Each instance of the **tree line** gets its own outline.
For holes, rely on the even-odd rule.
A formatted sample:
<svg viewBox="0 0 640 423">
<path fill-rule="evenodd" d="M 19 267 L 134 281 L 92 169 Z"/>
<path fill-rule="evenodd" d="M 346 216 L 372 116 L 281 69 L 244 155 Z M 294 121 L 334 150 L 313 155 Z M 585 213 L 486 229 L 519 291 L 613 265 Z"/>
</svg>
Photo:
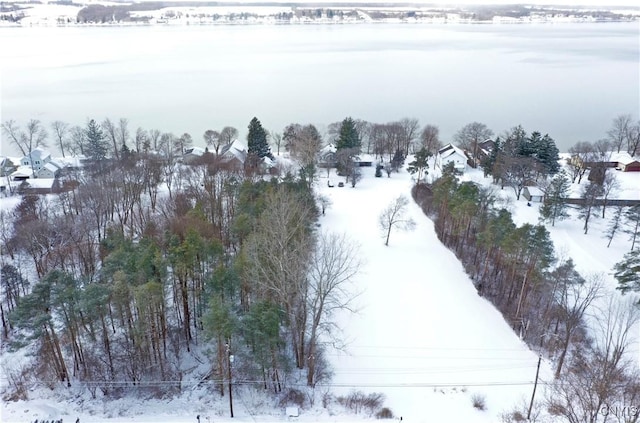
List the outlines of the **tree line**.
<svg viewBox="0 0 640 423">
<path fill-rule="evenodd" d="M 472 182 L 460 182 L 453 166 L 447 166 L 441 177 L 429 185 L 419 178 L 412 192 L 414 198 L 434 221 L 437 235 L 460 259 L 480 295 L 492 302 L 503 314 L 506 320 L 528 345 L 553 360 L 555 381 L 550 382 L 547 397 L 541 403 L 551 415 L 568 422 L 600 422 L 602 406 L 621 400 L 634 403 L 640 400 L 640 380 L 638 370 L 628 352 L 633 338 L 633 329 L 640 317 L 637 304 L 612 298 L 602 308 L 595 305 L 605 301 L 604 276 L 597 274 L 582 276 L 576 270 L 573 260 L 557 253 L 544 222 L 567 217 L 564 210 L 544 210 L 554 208 L 553 197 L 542 204 L 540 224 L 517 225 L 492 188 L 484 188 Z M 492 177 L 497 186 L 511 186 L 517 196 L 524 183 L 551 181 L 546 190 L 548 196 L 559 179 L 564 184 L 570 184 L 569 176 L 557 170 L 557 151 L 547 136 L 534 132 L 529 135 L 519 126 L 507 132 L 503 142 L 498 138 L 492 151 L 482 162 L 485 175 Z M 638 251 L 636 247 L 615 268 L 622 292 L 640 291 L 637 274 Z M 637 207 L 627 210 L 629 222 L 634 222 L 638 211 Z M 415 173 L 420 167 L 420 156 L 410 165 Z M 512 414 L 514 421 L 526 411 Z M 636 415 L 629 421 L 637 421 Z"/>
<path fill-rule="evenodd" d="M 356 293 L 350 282 L 360 266 L 356 244 L 344 235 L 318 231 L 316 226 L 321 200 L 309 180 L 308 172 L 289 169 L 269 177 L 259 164 L 272 156 L 265 131 L 257 117 L 248 124 L 248 156 L 244 167 L 231 165 L 214 154 L 238 135 L 232 127 L 204 132 L 210 149 L 188 166 L 176 158 L 190 146 L 189 138 L 138 130 L 132 146 L 126 119 L 115 126 L 90 120 L 75 137 L 62 135 L 61 147 L 80 150 L 90 158 L 86 167 L 70 174 L 80 183 L 73 190 L 50 196 L 24 195 L 15 209 L 0 212 L 2 254 L 0 307 L 4 340 L 15 348 L 27 348 L 35 355 L 34 368 L 10 370 L 17 397 L 26 395 L 25 385 L 32 383 L 86 385 L 93 395 L 115 396 L 160 381 L 169 382 L 154 394 L 164 395 L 183 390 L 187 357 L 208 361 L 200 378 L 223 396 L 225 384 L 231 384 L 231 354 L 236 358 L 233 380 L 284 395 L 301 384 L 311 387 L 329 380 L 331 372 L 325 357 L 325 345 L 341 342 L 333 319 L 339 310 L 350 310 Z M 27 155 L 47 140 L 40 122 L 31 120 L 23 129 L 10 120 L 2 128 Z M 287 136 L 296 157 L 307 157 L 302 143 Z M 151 151 L 158 146 L 166 155 Z"/>
</svg>

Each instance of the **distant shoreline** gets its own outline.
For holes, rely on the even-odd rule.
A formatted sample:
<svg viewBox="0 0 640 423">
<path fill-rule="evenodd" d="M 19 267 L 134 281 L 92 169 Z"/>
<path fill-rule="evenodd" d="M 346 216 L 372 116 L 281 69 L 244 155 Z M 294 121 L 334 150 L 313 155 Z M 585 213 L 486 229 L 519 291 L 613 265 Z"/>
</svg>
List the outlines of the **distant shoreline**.
<svg viewBox="0 0 640 423">
<path fill-rule="evenodd" d="M 0 27 L 133 26 L 151 26 L 158 25 L 175 26 L 198 25 L 240 25 L 353 24 L 367 23 L 418 24 L 530 24 L 553 23 L 611 23 L 640 21 L 640 7 L 609 6 L 604 8 L 591 7 L 502 5 L 444 7 L 435 5 L 368 3 L 320 3 L 316 4 L 286 3 L 246 3 L 242 4 L 201 2 L 158 2 L 116 3 L 98 0 L 88 5 L 66 0 L 57 0 L 45 4 L 39 3 L 3 2 L 0 6 Z"/>
<path fill-rule="evenodd" d="M 96 23 L 51 23 L 47 22 L 26 24 L 4 22 L 0 20 L 0 28 L 95 28 L 118 27 L 164 27 L 213 26 L 288 26 L 343 25 L 423 25 L 427 26 L 434 25 L 493 25 L 497 26 L 516 25 L 552 25 L 575 24 L 604 24 L 640 22 L 640 17 L 630 20 L 598 20 L 594 21 L 578 20 L 518 21 L 503 21 L 499 22 L 487 21 L 470 21 L 466 20 L 452 21 L 426 21 L 378 20 L 366 21 L 362 20 L 346 21 L 301 21 L 291 22 L 266 20 L 248 21 L 224 21 L 202 22 L 193 21 L 173 22 L 118 22 Z"/>
</svg>

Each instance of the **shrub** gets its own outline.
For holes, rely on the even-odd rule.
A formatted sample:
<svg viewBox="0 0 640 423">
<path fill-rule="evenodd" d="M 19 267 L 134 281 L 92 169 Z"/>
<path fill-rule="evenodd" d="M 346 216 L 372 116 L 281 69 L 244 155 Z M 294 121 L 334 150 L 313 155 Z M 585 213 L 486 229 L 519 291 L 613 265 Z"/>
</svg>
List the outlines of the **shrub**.
<svg viewBox="0 0 640 423">
<path fill-rule="evenodd" d="M 475 393 L 477 394 L 472 395 L 471 399 L 472 401 L 473 407 L 479 410 L 484 411 L 486 410 L 486 399 L 484 395 Z"/>
<path fill-rule="evenodd" d="M 393 412 L 392 412 L 389 408 L 385 407 L 381 409 L 374 416 L 378 419 L 390 419 L 394 418 Z"/>
<path fill-rule="evenodd" d="M 371 416 L 382 407 L 384 399 L 384 394 L 380 393 L 371 393 L 367 395 L 361 391 L 352 391 L 348 396 L 341 396 L 337 398 L 338 403 L 356 414 L 358 414 L 366 408 Z"/>
<path fill-rule="evenodd" d="M 288 405 L 295 405 L 302 408 L 305 402 L 305 394 L 299 390 L 291 388 L 282 396 L 279 402 L 279 407 L 285 407 Z"/>
</svg>

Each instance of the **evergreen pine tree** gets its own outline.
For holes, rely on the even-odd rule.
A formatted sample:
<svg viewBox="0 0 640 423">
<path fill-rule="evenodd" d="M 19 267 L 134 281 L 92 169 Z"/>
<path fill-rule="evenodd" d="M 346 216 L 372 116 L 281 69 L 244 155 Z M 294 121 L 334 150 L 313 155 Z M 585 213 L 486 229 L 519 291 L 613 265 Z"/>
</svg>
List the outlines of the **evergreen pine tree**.
<svg viewBox="0 0 640 423">
<path fill-rule="evenodd" d="M 606 248 L 609 248 L 611 244 L 613 239 L 619 230 L 622 222 L 622 218 L 623 206 L 616 206 L 614 213 L 608 226 L 605 234 L 609 241 Z"/>
<path fill-rule="evenodd" d="M 417 174 L 417 183 L 422 182 L 422 178 L 428 174 L 428 160 L 431 156 L 431 153 L 427 149 L 423 147 L 422 149 L 415 153 L 415 157 L 413 161 L 408 164 L 407 171 L 411 174 Z"/>
<path fill-rule="evenodd" d="M 485 156 L 481 163 L 481 166 L 483 170 L 485 177 L 492 174 L 494 165 L 497 161 L 498 155 L 502 148 L 502 142 L 498 136 L 494 142 L 494 146 L 489 155 Z"/>
<path fill-rule="evenodd" d="M 629 239 L 631 242 L 631 250 L 635 249 L 636 244 L 640 235 L 640 206 L 636 205 L 636 206 L 631 207 L 625 212 L 626 224 L 626 228 L 624 232 L 629 235 Z"/>
<path fill-rule="evenodd" d="M 343 121 L 341 125 L 336 147 L 338 150 L 345 149 L 356 149 L 358 152 L 361 146 L 361 142 L 359 134 L 356 127 L 355 121 L 350 117 L 346 117 Z"/>
<path fill-rule="evenodd" d="M 100 127 L 92 118 L 88 123 L 85 130 L 86 144 L 85 150 L 89 158 L 94 161 L 100 161 L 106 159 L 108 150 L 108 142 Z"/>
<path fill-rule="evenodd" d="M 404 162 L 404 157 L 401 150 L 399 149 L 398 148 L 395 152 L 393 157 L 391 161 L 391 166 L 392 170 L 397 172 L 401 167 Z"/>
<path fill-rule="evenodd" d="M 519 126 L 513 128 L 508 136 L 507 143 L 509 147 L 507 154 L 510 156 L 528 156 L 530 140 L 522 126 L 518 125 Z"/>
<path fill-rule="evenodd" d="M 123 161 L 127 161 L 132 158 L 132 153 L 128 146 L 127 147 L 126 143 L 123 143 L 121 148 L 121 152 L 120 157 Z"/>
<path fill-rule="evenodd" d="M 559 151 L 553 139 L 546 133 L 539 141 L 536 147 L 536 156 L 538 160 L 543 166 L 547 174 L 555 175 L 560 170 L 559 159 Z"/>
<path fill-rule="evenodd" d="M 267 139 L 267 132 L 262 126 L 260 121 L 255 116 L 251 121 L 248 127 L 249 132 L 247 136 L 248 146 L 248 153 L 259 158 L 272 157 Z"/>
<path fill-rule="evenodd" d="M 614 266 L 614 276 L 620 285 L 617 287 L 623 294 L 629 292 L 640 292 L 640 249 L 635 249 L 625 255 L 623 260 Z"/>
<path fill-rule="evenodd" d="M 544 204 L 540 208 L 541 219 L 551 222 L 552 226 L 554 226 L 556 220 L 561 220 L 569 217 L 567 210 L 567 204 L 565 200 L 568 196 L 570 188 L 570 181 L 569 176 L 564 172 L 562 172 L 553 178 L 545 194 Z"/>
</svg>

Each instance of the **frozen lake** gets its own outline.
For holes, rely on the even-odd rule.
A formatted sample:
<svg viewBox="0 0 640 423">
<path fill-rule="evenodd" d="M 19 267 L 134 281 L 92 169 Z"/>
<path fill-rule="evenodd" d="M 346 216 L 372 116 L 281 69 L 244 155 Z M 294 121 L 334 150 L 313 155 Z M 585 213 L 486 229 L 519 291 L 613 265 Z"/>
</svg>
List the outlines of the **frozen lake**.
<svg viewBox="0 0 640 423">
<path fill-rule="evenodd" d="M 629 112 L 637 119 L 640 114 L 640 29 L 637 22 L 596 24 L 443 25 L 379 24 L 338 25 L 257 25 L 243 26 L 0 28 L 1 120 L 15 119 L 20 123 L 34 117 L 48 124 L 55 119 L 83 126 L 88 118 L 128 118 L 133 132 L 137 126 L 180 134 L 188 131 L 199 144 L 204 130 L 235 126 L 244 134 L 251 118 L 256 115 L 268 130 L 281 131 L 289 122 L 314 123 L 321 127 L 349 116 L 382 123 L 406 117 L 418 118 L 421 124 L 438 124 L 444 142 L 466 123 L 479 120 L 498 133 L 521 123 L 527 131 L 549 132 L 562 151 L 579 140 L 594 141 L 605 136 L 614 116 Z M 13 154 L 3 138 L 2 152 Z"/>
</svg>

